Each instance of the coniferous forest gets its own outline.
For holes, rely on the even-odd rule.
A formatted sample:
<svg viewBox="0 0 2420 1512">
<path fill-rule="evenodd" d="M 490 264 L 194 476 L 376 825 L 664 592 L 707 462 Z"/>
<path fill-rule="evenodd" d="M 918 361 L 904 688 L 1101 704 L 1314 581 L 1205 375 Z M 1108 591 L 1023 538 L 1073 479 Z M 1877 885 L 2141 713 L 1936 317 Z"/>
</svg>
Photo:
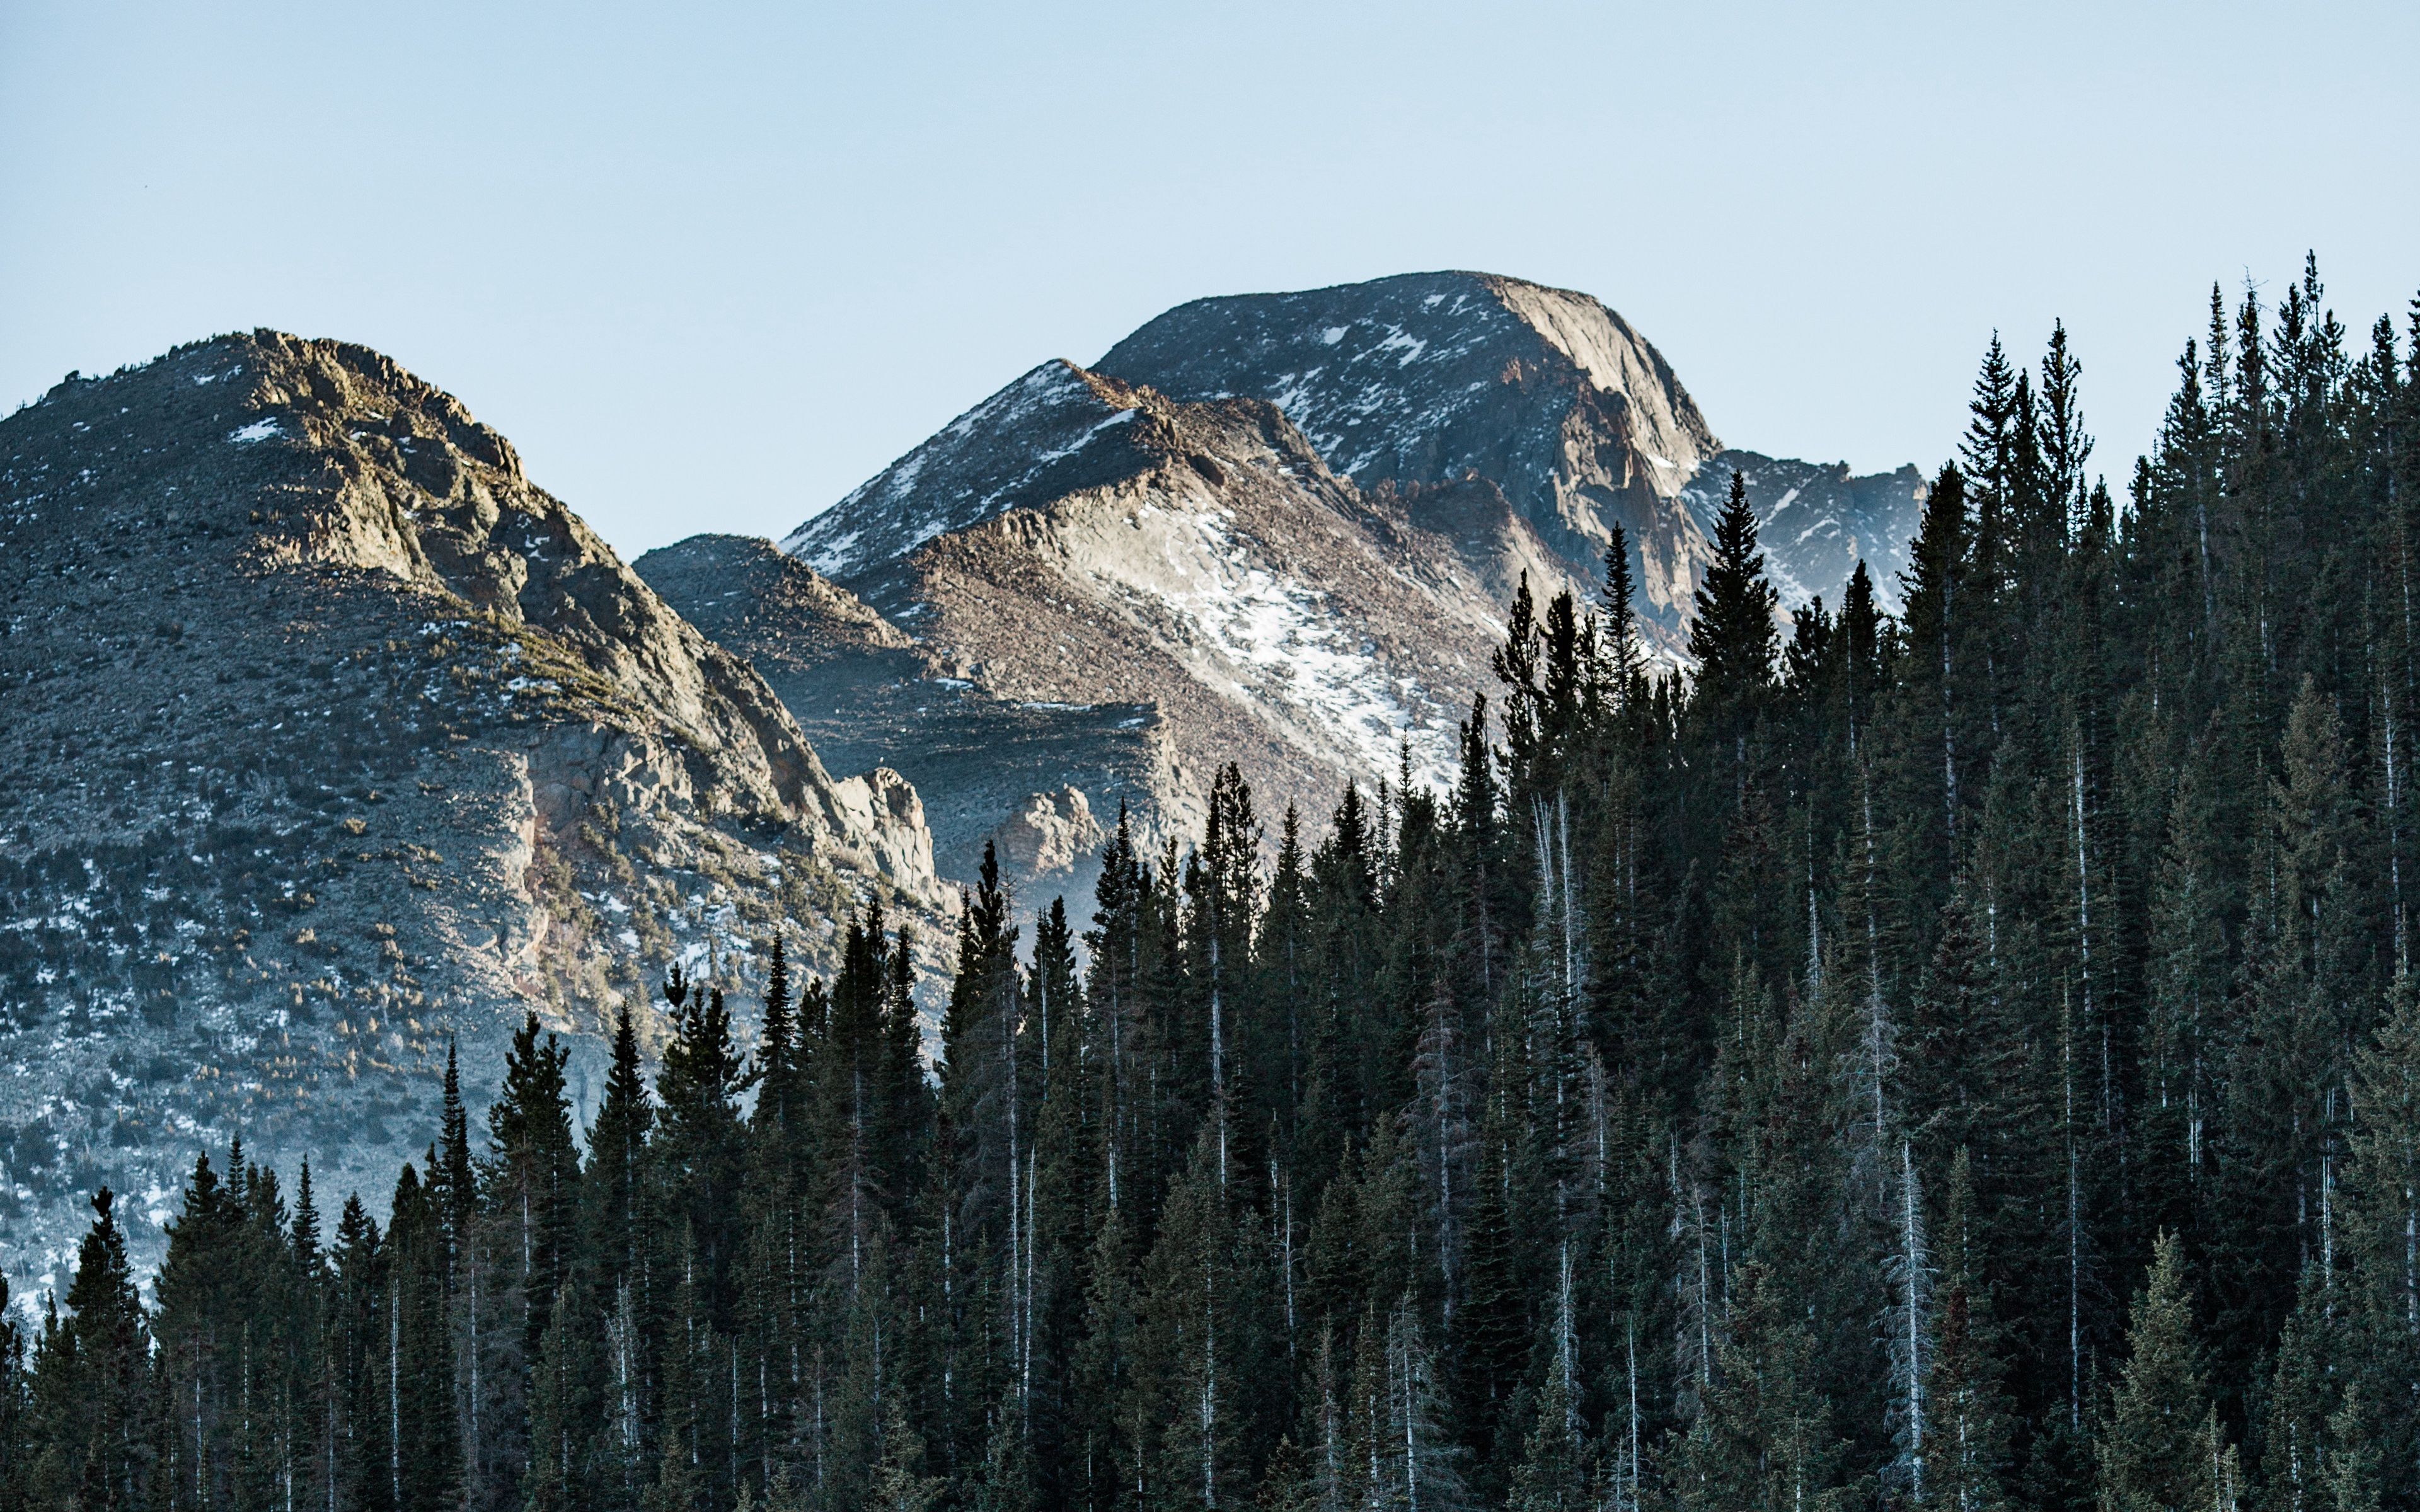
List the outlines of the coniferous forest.
<svg viewBox="0 0 2420 1512">
<path fill-rule="evenodd" d="M 0 1334 L 0 1503 L 101 1512 L 731 1512 L 735 1509 L 1553 1508 L 2406 1508 L 2420 1506 L 2420 985 L 2408 969 L 2420 845 L 2407 788 L 2419 711 L 2420 319 L 2349 337 L 2310 270 L 2277 301 L 2212 299 L 2151 452 L 2112 488 L 2096 470 L 2065 332 L 2035 361 L 1985 354 L 1965 435 L 1934 480 L 1895 619 L 1861 567 L 1841 601 L 1781 618 L 1736 484 L 1696 598 L 1686 677 L 1652 662 L 1630 610 L 1630 550 L 1616 535 L 1601 600 L 1512 603 L 1494 692 L 1468 711 L 1454 786 L 1347 791 L 1332 814 L 1264 813 L 1231 768 L 1190 844 L 1146 851 L 1121 824 L 1094 896 L 1021 915 L 992 872 L 965 900 L 938 1057 L 926 1057 L 908 942 L 869 905 L 830 980 L 806 979 L 767 940 L 756 992 L 671 975 L 654 1076 L 626 1014 L 600 1111 L 575 1128 L 559 1045 L 531 1018 L 484 1116 L 450 1089 L 442 1134 L 381 1211 L 224 1153 L 195 1161 L 147 1300 L 105 1191 L 66 1290 Z"/>
</svg>

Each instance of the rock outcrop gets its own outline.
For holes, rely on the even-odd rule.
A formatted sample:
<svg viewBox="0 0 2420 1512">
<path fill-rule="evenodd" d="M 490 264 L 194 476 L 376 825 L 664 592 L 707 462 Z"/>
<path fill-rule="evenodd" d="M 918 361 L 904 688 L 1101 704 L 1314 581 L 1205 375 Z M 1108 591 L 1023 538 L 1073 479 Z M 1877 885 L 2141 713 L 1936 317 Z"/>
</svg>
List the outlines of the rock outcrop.
<svg viewBox="0 0 2420 1512">
<path fill-rule="evenodd" d="M 1085 793 L 1066 785 L 1054 794 L 1032 794 L 990 836 L 1002 869 L 1047 888 L 1056 884 L 1059 891 L 1076 890 L 1066 885 L 1078 881 L 1097 881 L 1100 852 L 1109 835 L 1092 811 Z"/>
<path fill-rule="evenodd" d="M 1187 400 L 1248 394 L 1278 404 L 1335 469 L 1365 487 L 1490 481 L 1571 573 L 1594 577 L 1614 522 L 1624 525 L 1635 552 L 1641 614 L 1664 631 L 1680 630 L 1707 550 L 1702 522 L 1678 501 L 1683 487 L 1721 447 L 1666 359 L 1621 317 L 1591 297 L 1488 274 L 1449 272 L 1407 275 L 1297 293 L 1208 298 L 1179 306 L 1147 323 L 1100 359 L 1100 370 Z"/>
<path fill-rule="evenodd" d="M 1734 468 L 1743 471 L 1762 518 L 1768 566 L 1790 609 L 1820 594 L 1833 603 L 1861 552 L 1883 593 L 1893 595 L 1925 492 L 1914 469 L 1853 479 L 1846 469 L 1724 450 L 1665 358 L 1619 315 L 1590 296 L 1484 273 L 1414 274 L 1298 293 L 1211 298 L 1177 307 L 1142 327 L 1100 360 L 1100 371 L 1151 385 L 1179 399 L 1252 393 L 1280 405 L 1335 468 L 1364 486 L 1430 486 L 1475 479 L 1493 484 L 1572 576 L 1595 580 L 1611 523 L 1627 531 L 1645 626 L 1670 650 L 1681 646 L 1692 594 L 1708 555 L 1708 534 Z"/>
<path fill-rule="evenodd" d="M 869 741 L 854 754 L 900 767 L 926 796 L 943 874 L 970 877 L 985 841 L 1003 842 L 1043 809 L 1065 816 L 1072 793 L 1104 826 L 1123 803 L 1137 810 L 1146 843 L 1199 825 L 1217 768 L 1239 764 L 1273 820 L 1289 801 L 1322 815 L 1347 781 L 1396 778 L 1407 758 L 1417 777 L 1440 779 L 1501 627 L 1499 590 L 1523 563 L 1555 570 L 1526 521 L 1482 488 L 1367 495 L 1332 471 L 1280 408 L 1257 398 L 1185 402 L 1063 363 L 1049 363 L 989 398 L 783 543 L 799 587 L 778 588 L 762 548 L 709 537 L 647 555 L 638 568 L 705 631 L 757 663 L 820 746 Z M 842 638 L 830 614 L 783 606 L 829 603 L 838 592 L 913 638 L 913 648 L 828 654 Z M 1081 882 L 1037 830 L 1029 869 L 1011 872 L 1028 890 Z"/>
<path fill-rule="evenodd" d="M 700 535 L 641 556 L 633 566 L 694 625 L 759 670 L 820 752 L 842 767 L 895 768 L 911 774 L 927 816 L 938 870 L 950 878 L 971 881 L 1002 817 L 1064 788 L 1086 795 L 1111 823 L 1122 801 L 1151 807 L 1155 795 L 1172 788 L 1166 724 L 1151 703 L 1012 699 L 975 685 L 972 667 L 949 645 L 915 642 L 847 591 L 759 538 Z M 1011 872 L 1021 885 L 1038 885 L 1041 875 Z"/>
<path fill-rule="evenodd" d="M 917 795 L 894 771 L 835 779 L 765 680 L 675 613 L 564 504 L 526 479 L 513 447 L 449 397 L 365 348 L 264 332 L 201 343 L 102 379 L 71 379 L 0 424 L 0 551 L 13 585 L 0 632 L 0 1259 L 17 1278 L 51 1276 L 83 1219 L 79 1195 L 106 1180 L 156 1221 L 196 1148 L 240 1134 L 257 1159 L 320 1150 L 320 1190 L 381 1198 L 398 1162 L 432 1137 L 439 1071 L 457 1041 L 470 1096 L 493 1086 L 510 1033 L 530 1010 L 574 1041 L 574 1092 L 593 1098 L 599 1032 L 626 1004 L 653 1040 L 652 977 L 668 960 L 717 955 L 732 965 L 776 926 L 811 963 L 856 901 L 877 894 L 928 920 L 945 906 Z"/>
</svg>

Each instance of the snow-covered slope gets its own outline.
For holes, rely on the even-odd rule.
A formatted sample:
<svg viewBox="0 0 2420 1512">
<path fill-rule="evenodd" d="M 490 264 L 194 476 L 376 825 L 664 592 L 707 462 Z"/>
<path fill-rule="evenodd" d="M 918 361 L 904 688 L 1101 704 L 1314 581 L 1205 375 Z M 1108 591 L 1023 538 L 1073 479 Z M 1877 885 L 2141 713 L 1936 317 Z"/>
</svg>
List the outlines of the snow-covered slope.
<svg viewBox="0 0 2420 1512">
<path fill-rule="evenodd" d="M 1120 443 L 1119 427 L 1135 418 L 1135 399 L 1127 389 L 1060 360 L 1036 367 L 957 419 L 826 512 L 814 517 L 780 543 L 780 548 L 828 577 L 845 580 L 902 558 L 931 538 L 1128 472 L 1134 467 L 1132 449 Z"/>
<path fill-rule="evenodd" d="M 1055 363 L 1020 378 L 784 542 L 916 639 L 914 674 L 852 682 L 833 671 L 768 673 L 801 721 L 830 748 L 845 737 L 817 730 L 825 719 L 883 741 L 855 754 L 899 767 L 926 797 L 944 873 L 967 875 L 988 837 L 1016 852 L 1049 850 L 1000 829 L 1074 788 L 1101 823 L 1129 802 L 1150 834 L 1186 832 L 1200 820 L 1217 766 L 1238 763 L 1273 817 L 1289 800 L 1323 813 L 1347 782 L 1395 779 L 1407 755 L 1420 779 L 1443 779 L 1455 726 L 1482 685 L 1511 579 L 1526 568 L 1559 583 L 1558 560 L 1491 487 L 1470 485 L 1365 494 L 1329 467 L 1278 408 L 1254 398 L 1179 403 L 1146 388 Z M 781 666 L 786 637 L 727 595 L 741 574 L 674 570 L 706 548 L 695 541 L 643 560 L 640 567 L 677 608 L 762 665 Z M 965 737 L 975 729 L 998 734 L 989 748 Z"/>
<path fill-rule="evenodd" d="M 1845 468 L 1724 450 L 1664 357 L 1621 316 L 1590 296 L 1483 273 L 1411 274 L 1297 293 L 1211 298 L 1180 306 L 1148 323 L 1101 359 L 1100 369 L 1187 399 L 1249 393 L 1280 405 L 1332 465 L 1363 486 L 1435 485 L 1476 477 L 1493 483 L 1574 577 L 1597 578 L 1610 523 L 1621 523 L 1632 544 L 1643 613 L 1668 648 L 1676 646 L 1731 469 L 1742 468 L 1766 523 L 1767 563 L 1789 608 L 1820 594 L 1834 602 L 1860 554 L 1890 594 L 1922 501 L 1923 483 L 1913 469 L 1853 479 Z"/>
</svg>

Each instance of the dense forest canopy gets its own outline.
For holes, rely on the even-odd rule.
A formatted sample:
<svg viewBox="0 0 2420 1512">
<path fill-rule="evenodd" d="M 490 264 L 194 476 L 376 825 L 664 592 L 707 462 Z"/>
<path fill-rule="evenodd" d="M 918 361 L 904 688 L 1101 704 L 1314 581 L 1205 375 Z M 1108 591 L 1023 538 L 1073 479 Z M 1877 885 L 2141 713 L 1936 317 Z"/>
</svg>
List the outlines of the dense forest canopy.
<svg viewBox="0 0 2420 1512">
<path fill-rule="evenodd" d="M 0 1338 L 0 1502 L 32 1508 L 721 1512 L 736 1508 L 1604 1508 L 2420 1507 L 2420 991 L 2409 970 L 2408 752 L 2420 687 L 2412 559 L 2420 319 L 2349 342 L 2311 270 L 2277 301 L 2213 300 L 2155 444 L 2117 498 L 2096 476 L 2065 332 L 2031 367 L 1990 347 L 1956 458 L 1938 472 L 1896 621 L 1864 575 L 1781 626 L 1737 488 L 1695 602 L 1689 679 L 1653 670 L 1633 625 L 1627 545 L 1616 534 L 1600 603 L 1514 601 L 1494 698 L 1470 710 L 1453 791 L 1347 792 L 1332 816 L 1264 816 L 1231 769 L 1190 847 L 1143 855 L 1121 825 L 1084 928 L 1056 901 L 1021 932 L 993 872 L 966 900 L 938 1063 L 923 1058 L 906 943 L 876 910 L 855 919 L 838 975 L 797 981 L 773 938 L 752 1052 L 741 1053 L 727 982 L 667 980 L 672 1035 L 651 1087 L 626 1015 L 600 1113 L 576 1132 L 558 1044 L 530 1019 L 482 1131 L 451 1088 L 441 1139 L 397 1180 L 385 1226 L 242 1158 L 196 1162 L 148 1305 L 104 1192 L 68 1290 Z"/>
</svg>

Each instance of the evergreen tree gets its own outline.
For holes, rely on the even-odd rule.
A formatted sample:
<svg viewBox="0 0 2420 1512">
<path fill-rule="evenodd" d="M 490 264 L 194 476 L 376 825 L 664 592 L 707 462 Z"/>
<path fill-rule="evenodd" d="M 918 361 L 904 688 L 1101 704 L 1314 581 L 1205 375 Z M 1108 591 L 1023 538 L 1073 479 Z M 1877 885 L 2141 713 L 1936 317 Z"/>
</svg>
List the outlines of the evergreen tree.
<svg viewBox="0 0 2420 1512">
<path fill-rule="evenodd" d="M 627 1004 L 618 1011 L 603 1098 L 588 1138 L 588 1164 L 581 1188 L 586 1254 L 597 1268 L 599 1288 L 607 1293 L 627 1278 L 644 1288 L 642 1214 L 645 1211 L 642 1188 L 646 1141 L 654 1122 L 654 1108 L 642 1070 L 634 1024 Z"/>
<path fill-rule="evenodd" d="M 31 1405 L 34 1449 L 26 1475 L 31 1504 L 127 1512 L 175 1494 L 149 1453 L 147 1384 L 149 1328 L 135 1285 L 112 1192 L 104 1186 L 92 1199 L 95 1220 L 80 1242 L 74 1275 L 65 1300 L 66 1317 L 52 1308 L 37 1343 Z"/>
<path fill-rule="evenodd" d="M 12 1505 L 23 1505 L 28 1493 L 29 1448 L 27 1358 L 22 1328 L 11 1317 L 6 1280 L 0 1277 L 0 1499 Z"/>
<path fill-rule="evenodd" d="M 1936 1289 L 1935 1341 L 1927 1379 L 1931 1418 L 1923 1467 L 1926 1494 L 1954 1512 L 1999 1512 L 2009 1504 L 2007 1477 L 2011 1467 L 2011 1426 L 2001 1384 L 1998 1330 L 1977 1224 L 1975 1186 L 1968 1153 L 1962 1148 L 1953 1160 L 1941 1231 L 1942 1272 Z"/>
<path fill-rule="evenodd" d="M 1757 1509 L 1767 1512 L 1839 1506 L 1845 1496 L 1835 1481 L 1838 1446 L 1829 1429 L 1829 1409 L 1815 1394 L 1810 1378 L 1813 1344 L 1803 1324 L 1788 1318 L 1789 1306 L 1765 1266 L 1749 1260 L 1733 1276 L 1730 1325 L 1698 1417 L 1672 1447 L 1667 1473 L 1673 1505 L 1687 1509 Z"/>
<path fill-rule="evenodd" d="M 445 1189 L 423 1183 L 412 1165 L 402 1169 L 393 1199 L 383 1271 L 385 1350 L 372 1368 L 387 1398 L 389 1501 L 395 1512 L 449 1512 L 463 1495 L 463 1443 L 455 1337 L 446 1283 L 450 1257 L 445 1219 L 438 1202 Z M 436 1167 L 439 1156 L 432 1148 L 427 1162 Z"/>
<path fill-rule="evenodd" d="M 2140 1512 L 2222 1506 L 2222 1491 L 2235 1481 L 2233 1448 L 2225 1444 L 2209 1392 L 2186 1285 L 2181 1246 L 2174 1235 L 2163 1235 L 2157 1241 L 2150 1274 L 2134 1303 L 2128 1334 L 2128 1358 L 2114 1392 L 2098 1449 L 2100 1505 L 2107 1512 Z"/>
<path fill-rule="evenodd" d="M 721 987 L 675 981 L 667 983 L 666 997 L 676 1012 L 674 1036 L 666 1045 L 654 1090 L 659 1108 L 646 1150 L 653 1180 L 664 1196 L 662 1217 L 668 1241 L 695 1244 L 695 1286 L 704 1315 L 719 1332 L 729 1333 L 737 1311 L 736 1278 L 739 1258 L 739 1196 L 748 1152 L 738 1101 L 748 1083 L 745 1065 L 733 1040 L 731 1016 Z"/>
<path fill-rule="evenodd" d="M 1693 700 L 1734 726 L 1745 712 L 1751 710 L 1772 682 L 1779 644 L 1773 616 L 1778 600 L 1763 575 L 1763 559 L 1758 546 L 1756 515 L 1747 501 L 1744 476 L 1734 471 L 1727 501 L 1716 518 L 1712 543 L 1714 555 L 1694 597 L 1688 650 L 1698 668 Z"/>
</svg>

